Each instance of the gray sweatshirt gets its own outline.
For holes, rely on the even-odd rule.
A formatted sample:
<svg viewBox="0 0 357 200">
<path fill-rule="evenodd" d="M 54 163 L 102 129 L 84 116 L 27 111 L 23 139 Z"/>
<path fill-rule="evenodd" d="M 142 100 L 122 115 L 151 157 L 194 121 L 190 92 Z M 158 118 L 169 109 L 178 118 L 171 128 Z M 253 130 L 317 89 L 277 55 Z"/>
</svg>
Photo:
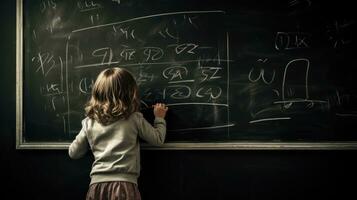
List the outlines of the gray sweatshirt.
<svg viewBox="0 0 357 200">
<path fill-rule="evenodd" d="M 137 184 L 137 179 L 140 174 L 140 152 L 139 137 L 148 142 L 149 144 L 158 146 L 164 143 L 166 132 L 166 123 L 164 119 L 156 117 L 154 122 L 154 126 L 147 122 L 141 113 L 135 112 L 127 120 L 119 120 L 109 125 L 104 126 L 88 117 L 82 120 L 82 128 L 81 130 L 69 147 L 69 156 L 73 159 L 77 159 L 83 156 L 88 150 L 90 148 L 94 156 L 94 161 L 92 165 L 92 169 L 90 174 L 91 178 L 90 184 L 99 182 L 116 181 L 125 181 Z"/>
</svg>

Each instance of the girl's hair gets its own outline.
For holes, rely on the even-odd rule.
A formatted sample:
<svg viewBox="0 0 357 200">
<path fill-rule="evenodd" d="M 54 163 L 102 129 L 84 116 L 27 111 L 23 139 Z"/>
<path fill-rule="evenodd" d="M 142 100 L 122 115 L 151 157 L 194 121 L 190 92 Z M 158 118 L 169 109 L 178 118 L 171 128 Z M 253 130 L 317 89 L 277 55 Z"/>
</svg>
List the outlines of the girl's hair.
<svg viewBox="0 0 357 200">
<path fill-rule="evenodd" d="M 92 90 L 92 94 L 90 99 L 85 108 L 86 116 L 104 125 L 107 125 L 117 120 L 122 119 L 126 119 L 133 113 L 139 110 L 140 102 L 138 96 L 138 88 L 135 80 L 131 73 L 124 69 L 120 68 L 109 68 L 104 70 L 98 75 L 97 79 L 94 84 Z"/>
</svg>

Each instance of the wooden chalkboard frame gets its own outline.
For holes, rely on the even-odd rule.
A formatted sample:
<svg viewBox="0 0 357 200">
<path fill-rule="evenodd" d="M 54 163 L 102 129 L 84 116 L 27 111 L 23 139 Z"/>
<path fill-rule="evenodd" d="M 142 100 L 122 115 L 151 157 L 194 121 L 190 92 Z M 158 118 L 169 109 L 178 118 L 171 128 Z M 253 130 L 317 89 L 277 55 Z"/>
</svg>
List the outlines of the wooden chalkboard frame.
<svg viewBox="0 0 357 200">
<path fill-rule="evenodd" d="M 155 147 L 145 144 L 143 145 L 143 149 L 152 150 L 233 150 L 231 149 L 238 150 L 344 150 L 357 149 L 357 141 L 345 142 L 335 141 L 337 142 L 281 142 L 277 141 L 269 142 L 261 142 L 257 141 L 253 142 L 249 141 L 233 141 L 235 142 L 201 143 L 192 142 L 172 143 L 168 142 L 160 147 Z M 23 4 L 23 0 L 17 0 L 17 10 L 16 21 L 17 25 L 16 30 L 16 149 L 67 149 L 70 143 L 52 142 L 26 142 L 23 136 L 24 129 L 23 86 L 24 69 L 23 54 L 24 51 L 23 46 Z"/>
</svg>

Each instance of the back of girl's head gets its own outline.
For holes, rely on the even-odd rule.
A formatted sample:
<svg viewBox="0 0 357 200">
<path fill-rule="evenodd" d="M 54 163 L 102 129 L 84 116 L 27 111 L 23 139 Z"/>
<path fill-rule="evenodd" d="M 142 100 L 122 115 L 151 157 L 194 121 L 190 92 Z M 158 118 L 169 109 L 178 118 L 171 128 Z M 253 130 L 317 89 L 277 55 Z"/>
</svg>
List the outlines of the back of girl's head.
<svg viewBox="0 0 357 200">
<path fill-rule="evenodd" d="M 138 111 L 140 103 L 138 96 L 138 90 L 136 82 L 134 78 L 131 73 L 124 69 L 120 68 L 109 68 L 102 71 L 98 76 L 93 86 L 92 90 L 92 94 L 90 99 L 86 106 L 85 110 L 88 117 L 95 120 L 103 125 L 107 125 L 117 120 L 122 119 L 126 119 L 134 112 Z"/>
</svg>

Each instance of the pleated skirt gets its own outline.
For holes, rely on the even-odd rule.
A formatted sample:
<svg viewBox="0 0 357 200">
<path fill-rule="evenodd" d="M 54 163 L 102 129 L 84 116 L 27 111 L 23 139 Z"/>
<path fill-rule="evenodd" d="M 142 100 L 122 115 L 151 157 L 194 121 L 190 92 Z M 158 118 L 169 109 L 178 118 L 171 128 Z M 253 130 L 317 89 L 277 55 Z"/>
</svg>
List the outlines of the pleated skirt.
<svg viewBox="0 0 357 200">
<path fill-rule="evenodd" d="M 86 200 L 141 200 L 141 196 L 138 188 L 136 184 L 128 182 L 118 181 L 115 181 L 111 182 L 105 182 L 95 183 L 90 185 L 87 193 Z"/>
</svg>

